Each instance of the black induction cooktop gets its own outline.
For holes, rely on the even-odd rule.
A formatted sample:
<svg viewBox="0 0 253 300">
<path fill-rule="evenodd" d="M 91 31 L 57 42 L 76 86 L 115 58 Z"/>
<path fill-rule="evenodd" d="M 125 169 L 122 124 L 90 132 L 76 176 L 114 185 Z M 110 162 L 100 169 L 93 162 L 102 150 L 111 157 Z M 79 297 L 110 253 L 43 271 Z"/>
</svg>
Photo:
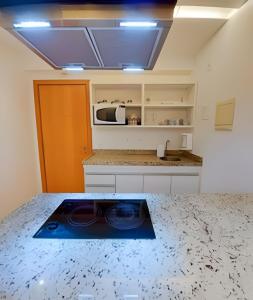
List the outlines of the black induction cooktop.
<svg viewBox="0 0 253 300">
<path fill-rule="evenodd" d="M 71 239 L 155 239 L 155 235 L 146 200 L 108 200 L 102 199 L 98 200 L 70 199 L 65 199 L 37 232 L 33 238 Z"/>
</svg>

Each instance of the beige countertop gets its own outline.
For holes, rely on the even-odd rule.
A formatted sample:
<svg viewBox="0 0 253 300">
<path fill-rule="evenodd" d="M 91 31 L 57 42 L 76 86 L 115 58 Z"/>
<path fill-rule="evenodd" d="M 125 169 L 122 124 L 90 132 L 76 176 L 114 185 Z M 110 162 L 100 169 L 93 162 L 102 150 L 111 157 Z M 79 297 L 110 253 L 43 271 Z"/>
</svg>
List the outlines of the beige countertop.
<svg viewBox="0 0 253 300">
<path fill-rule="evenodd" d="M 202 158 L 191 153 L 187 151 L 167 151 L 167 155 L 170 155 L 180 157 L 181 161 L 164 161 L 160 159 L 156 156 L 156 151 L 152 150 L 94 150 L 92 156 L 83 162 L 84 165 L 120 165 L 143 166 L 202 166 Z"/>
</svg>

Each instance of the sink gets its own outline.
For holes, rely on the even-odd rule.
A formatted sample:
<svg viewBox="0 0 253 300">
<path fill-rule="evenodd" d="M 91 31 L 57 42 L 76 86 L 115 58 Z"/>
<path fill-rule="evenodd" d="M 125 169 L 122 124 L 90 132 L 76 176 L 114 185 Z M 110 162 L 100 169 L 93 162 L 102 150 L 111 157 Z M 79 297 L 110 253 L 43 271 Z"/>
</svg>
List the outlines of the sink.
<svg viewBox="0 0 253 300">
<path fill-rule="evenodd" d="M 181 158 L 177 156 L 166 156 L 159 159 L 162 159 L 160 160 L 167 161 L 181 161 Z"/>
</svg>

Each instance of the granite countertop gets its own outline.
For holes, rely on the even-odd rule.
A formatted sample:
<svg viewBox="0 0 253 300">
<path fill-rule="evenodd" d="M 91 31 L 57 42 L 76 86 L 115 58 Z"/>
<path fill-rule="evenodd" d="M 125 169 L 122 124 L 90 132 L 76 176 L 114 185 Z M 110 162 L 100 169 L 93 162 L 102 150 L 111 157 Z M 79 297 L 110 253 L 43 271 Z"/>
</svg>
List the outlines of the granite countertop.
<svg viewBox="0 0 253 300">
<path fill-rule="evenodd" d="M 95 150 L 92 156 L 83 162 L 86 165 L 121 165 L 144 166 L 202 166 L 202 158 L 187 151 L 167 151 L 167 155 L 178 156 L 182 160 L 178 161 L 164 161 L 160 159 L 156 156 L 156 151 L 150 150 Z"/>
<path fill-rule="evenodd" d="M 108 300 L 123 299 L 124 294 L 139 295 L 139 299 L 176 299 L 180 300 L 191 299 L 203 300 L 240 299 L 253 299 L 253 195 L 202 194 L 198 195 L 133 194 L 122 195 L 112 194 L 92 194 L 93 198 L 116 198 L 125 199 L 133 196 L 141 199 L 146 198 L 148 203 L 156 235 L 156 240 L 66 240 L 32 239 L 33 235 L 65 198 L 90 198 L 91 194 L 41 194 L 14 212 L 0 224 L 0 299 L 37 299 L 50 299 L 54 300 L 63 299 L 104 299 Z M 94 298 L 86 298 L 79 295 L 94 295 Z"/>
</svg>

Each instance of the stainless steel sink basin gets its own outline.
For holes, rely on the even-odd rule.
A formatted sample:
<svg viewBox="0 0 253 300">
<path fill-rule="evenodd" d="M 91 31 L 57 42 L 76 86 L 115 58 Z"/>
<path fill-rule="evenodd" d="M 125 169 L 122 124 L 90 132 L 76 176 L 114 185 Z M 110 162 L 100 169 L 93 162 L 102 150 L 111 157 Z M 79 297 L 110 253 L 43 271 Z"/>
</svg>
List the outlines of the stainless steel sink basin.
<svg viewBox="0 0 253 300">
<path fill-rule="evenodd" d="M 167 161 L 181 161 L 181 158 L 176 156 L 166 156 L 159 159 L 162 159 L 160 160 Z"/>
</svg>

